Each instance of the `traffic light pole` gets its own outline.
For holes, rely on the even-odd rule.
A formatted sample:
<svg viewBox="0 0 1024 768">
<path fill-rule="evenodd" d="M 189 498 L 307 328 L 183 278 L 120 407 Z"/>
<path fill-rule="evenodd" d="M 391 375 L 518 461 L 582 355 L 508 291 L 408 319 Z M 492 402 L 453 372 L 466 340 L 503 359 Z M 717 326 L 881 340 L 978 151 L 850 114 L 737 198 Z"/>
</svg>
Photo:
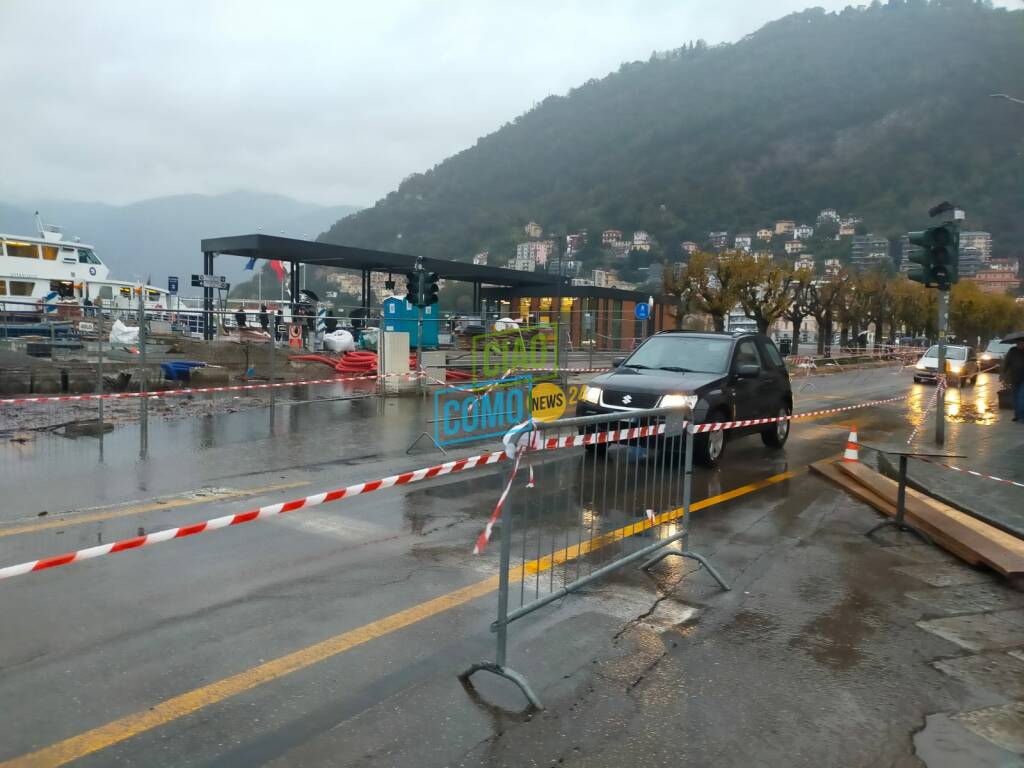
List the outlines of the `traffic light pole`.
<svg viewBox="0 0 1024 768">
<path fill-rule="evenodd" d="M 938 291 L 938 356 L 937 371 L 942 378 L 936 385 L 943 387 L 937 398 L 936 413 L 936 425 L 935 442 L 940 445 L 944 444 L 945 438 L 945 391 L 946 357 L 946 339 L 948 328 L 949 302 L 949 289 Z"/>
</svg>

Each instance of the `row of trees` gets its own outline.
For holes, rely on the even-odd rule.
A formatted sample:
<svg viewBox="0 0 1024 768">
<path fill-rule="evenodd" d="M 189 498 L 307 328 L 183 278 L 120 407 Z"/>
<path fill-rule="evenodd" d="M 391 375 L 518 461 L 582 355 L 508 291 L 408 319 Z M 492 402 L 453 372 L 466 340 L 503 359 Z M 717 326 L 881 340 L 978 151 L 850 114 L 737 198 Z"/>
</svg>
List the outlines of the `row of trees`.
<svg viewBox="0 0 1024 768">
<path fill-rule="evenodd" d="M 817 279 L 809 269 L 798 270 L 785 261 L 756 260 L 744 252 L 694 253 L 686 265 L 664 271 L 664 293 L 677 297 L 682 311 L 708 316 L 716 330 L 724 330 L 726 317 L 738 304 L 764 334 L 780 319 L 792 324 L 793 352 L 797 353 L 801 326 L 810 317 L 818 324 L 818 353 L 822 353 L 838 327 L 842 345 L 873 327 L 876 345 L 904 335 L 934 338 L 937 334 L 937 292 L 880 267 L 863 273 L 844 270 Z M 950 332 L 967 343 L 974 343 L 1024 328 L 1024 306 L 1009 296 L 983 293 L 973 281 L 962 281 L 953 288 L 950 304 Z"/>
</svg>

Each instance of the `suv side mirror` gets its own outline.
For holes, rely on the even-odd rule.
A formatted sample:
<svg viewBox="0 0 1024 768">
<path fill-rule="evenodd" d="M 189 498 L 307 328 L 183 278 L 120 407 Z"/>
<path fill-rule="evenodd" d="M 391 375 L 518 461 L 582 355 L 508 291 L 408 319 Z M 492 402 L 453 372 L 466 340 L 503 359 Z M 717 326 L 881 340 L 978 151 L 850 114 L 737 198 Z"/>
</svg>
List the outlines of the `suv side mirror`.
<svg viewBox="0 0 1024 768">
<path fill-rule="evenodd" d="M 611 364 L 613 368 L 621 367 L 626 358 L 624 357 L 618 357 L 612 359 Z"/>
<path fill-rule="evenodd" d="M 742 364 L 737 366 L 736 371 L 736 376 L 740 378 L 755 378 L 760 375 L 761 369 L 759 365 L 755 364 Z"/>
</svg>

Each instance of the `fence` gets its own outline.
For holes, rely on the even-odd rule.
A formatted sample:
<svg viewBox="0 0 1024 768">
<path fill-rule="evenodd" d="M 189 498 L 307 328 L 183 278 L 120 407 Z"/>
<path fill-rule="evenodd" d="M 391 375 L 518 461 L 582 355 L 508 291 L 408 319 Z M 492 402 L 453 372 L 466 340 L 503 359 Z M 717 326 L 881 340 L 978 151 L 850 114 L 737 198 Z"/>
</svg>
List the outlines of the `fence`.
<svg viewBox="0 0 1024 768">
<path fill-rule="evenodd" d="M 730 587 L 705 557 L 689 548 L 694 434 L 687 421 L 688 408 L 658 408 L 534 423 L 510 448 L 514 453 L 504 492 L 476 548 L 478 552 L 486 547 L 491 529 L 497 524 L 500 533 L 499 584 L 496 620 L 491 628 L 496 634 L 495 660 L 476 663 L 460 676 L 466 682 L 476 671 L 489 671 L 515 683 L 534 707 L 542 706 L 525 677 L 506 664 L 509 624 L 636 561 L 646 568 L 673 554 L 700 562 L 725 591 Z M 525 473 L 529 478 L 525 489 L 515 481 Z M 680 550 L 665 548 L 679 540 Z M 612 444 L 622 444 L 615 450 L 607 450 Z"/>
</svg>

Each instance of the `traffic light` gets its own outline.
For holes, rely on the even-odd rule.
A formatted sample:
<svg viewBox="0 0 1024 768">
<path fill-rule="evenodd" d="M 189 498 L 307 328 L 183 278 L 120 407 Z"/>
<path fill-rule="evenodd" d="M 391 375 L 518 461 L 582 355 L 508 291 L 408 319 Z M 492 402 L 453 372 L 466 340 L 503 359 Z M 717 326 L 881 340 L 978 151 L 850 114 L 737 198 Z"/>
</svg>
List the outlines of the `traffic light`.
<svg viewBox="0 0 1024 768">
<path fill-rule="evenodd" d="M 420 306 L 426 307 L 437 303 L 439 290 L 437 273 L 433 272 L 422 273 L 422 296 Z"/>
<path fill-rule="evenodd" d="M 420 279 L 421 272 L 414 272 L 406 273 L 407 295 L 406 300 L 413 305 L 418 305 L 421 294 Z"/>
<path fill-rule="evenodd" d="M 923 250 L 909 255 L 909 260 L 922 266 L 912 268 L 908 273 L 908 278 L 928 286 L 936 285 L 940 290 L 948 290 L 952 284 L 958 282 L 959 272 L 959 231 L 956 224 L 948 223 L 925 230 L 908 233 L 909 242 Z"/>
</svg>

